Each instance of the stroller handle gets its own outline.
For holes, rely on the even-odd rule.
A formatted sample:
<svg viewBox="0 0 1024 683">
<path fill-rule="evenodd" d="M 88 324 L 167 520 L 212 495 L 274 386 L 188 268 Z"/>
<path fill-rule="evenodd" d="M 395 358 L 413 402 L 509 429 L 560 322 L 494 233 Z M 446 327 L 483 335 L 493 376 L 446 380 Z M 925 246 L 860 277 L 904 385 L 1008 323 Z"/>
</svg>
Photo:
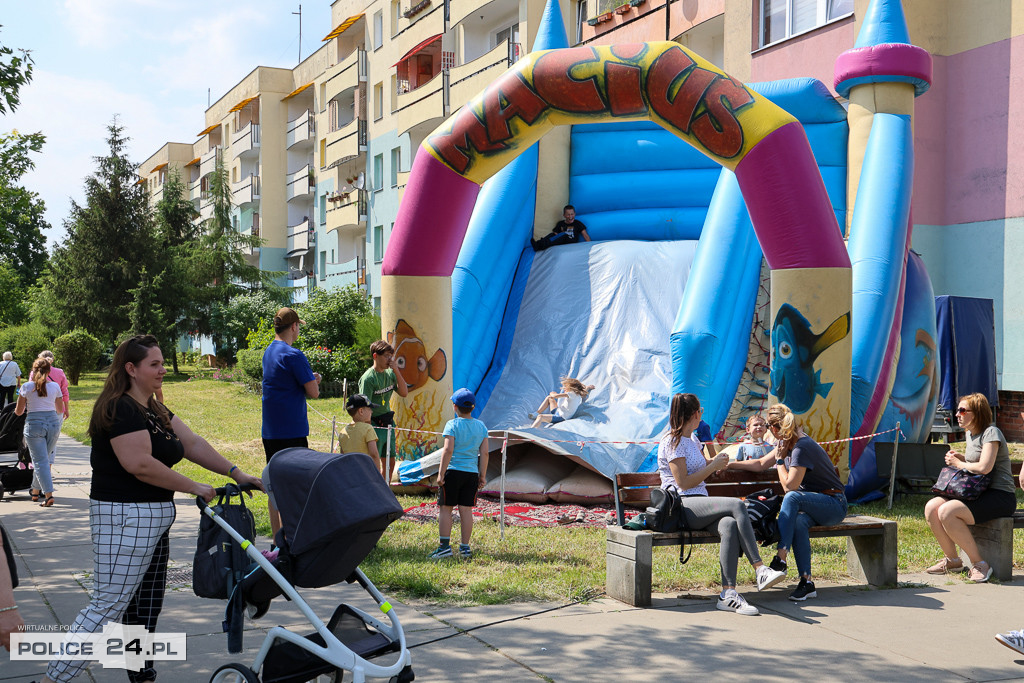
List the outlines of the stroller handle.
<svg viewBox="0 0 1024 683">
<path fill-rule="evenodd" d="M 215 488 L 215 497 L 226 497 L 239 496 L 245 492 L 261 490 L 257 487 L 250 484 L 239 485 L 234 483 L 230 483 L 223 487 Z M 202 498 L 197 496 L 195 500 L 198 508 L 203 511 L 208 505 Z"/>
</svg>

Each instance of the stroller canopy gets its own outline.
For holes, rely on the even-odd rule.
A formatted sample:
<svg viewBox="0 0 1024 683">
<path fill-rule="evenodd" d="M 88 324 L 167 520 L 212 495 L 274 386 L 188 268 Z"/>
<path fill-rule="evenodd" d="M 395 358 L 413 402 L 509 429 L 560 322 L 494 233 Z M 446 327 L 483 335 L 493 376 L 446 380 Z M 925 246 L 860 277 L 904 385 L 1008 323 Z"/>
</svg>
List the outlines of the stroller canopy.
<svg viewBox="0 0 1024 683">
<path fill-rule="evenodd" d="M 368 455 L 356 453 L 340 454 L 327 454 L 303 448 L 288 448 L 275 454 L 264 471 L 263 479 L 281 515 L 283 532 L 291 553 L 295 556 L 329 544 L 369 533 L 378 537 L 392 522 L 403 514 L 403 509 Z"/>
</svg>

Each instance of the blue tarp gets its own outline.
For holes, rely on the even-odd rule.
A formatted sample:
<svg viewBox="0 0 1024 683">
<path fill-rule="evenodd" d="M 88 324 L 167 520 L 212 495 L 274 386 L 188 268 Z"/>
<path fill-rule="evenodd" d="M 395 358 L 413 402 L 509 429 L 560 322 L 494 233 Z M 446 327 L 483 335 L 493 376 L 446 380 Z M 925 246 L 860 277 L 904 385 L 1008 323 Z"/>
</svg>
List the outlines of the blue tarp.
<svg viewBox="0 0 1024 683">
<path fill-rule="evenodd" d="M 993 300 L 988 299 L 954 296 L 935 296 L 937 321 L 938 347 L 941 363 L 940 394 L 938 408 L 942 410 L 955 410 L 960 396 L 976 392 L 984 394 L 992 406 L 998 406 L 996 371 L 994 312 Z"/>
</svg>

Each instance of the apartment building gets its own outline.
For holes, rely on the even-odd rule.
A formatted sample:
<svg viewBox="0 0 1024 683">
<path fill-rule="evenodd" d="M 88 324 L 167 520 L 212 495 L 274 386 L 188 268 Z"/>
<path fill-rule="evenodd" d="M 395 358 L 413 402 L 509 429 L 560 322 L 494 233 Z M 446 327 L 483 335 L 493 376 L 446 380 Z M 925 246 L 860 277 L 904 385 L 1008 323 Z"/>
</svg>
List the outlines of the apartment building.
<svg viewBox="0 0 1024 683">
<path fill-rule="evenodd" d="M 167 143 L 141 164 L 140 173 L 154 203 L 159 200 L 167 173 L 175 168 L 183 177 L 202 221 L 212 214 L 208 183 L 218 157 L 223 159 L 233 185 L 232 223 L 240 232 L 260 235 L 265 243 L 245 256 L 264 270 L 282 273 L 281 284 L 292 286 L 294 302 L 302 302 L 314 287 L 361 286 L 379 307 L 380 267 L 413 157 L 423 138 L 527 51 L 544 7 L 544 0 L 339 0 L 331 5 L 332 26 L 324 28 L 323 46 L 294 69 L 257 67 L 206 110 L 202 129 L 193 143 Z M 564 21 L 571 26 L 576 5 L 563 6 Z"/>
</svg>

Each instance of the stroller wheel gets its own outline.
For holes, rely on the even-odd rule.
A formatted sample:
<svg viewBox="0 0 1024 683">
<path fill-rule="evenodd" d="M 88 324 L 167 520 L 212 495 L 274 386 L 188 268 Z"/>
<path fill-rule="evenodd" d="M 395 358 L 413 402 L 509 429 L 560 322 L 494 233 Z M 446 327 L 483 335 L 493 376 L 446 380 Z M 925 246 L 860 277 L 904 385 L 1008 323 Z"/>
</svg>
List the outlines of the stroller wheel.
<svg viewBox="0 0 1024 683">
<path fill-rule="evenodd" d="M 415 679 L 415 675 L 411 666 L 412 665 L 406 665 L 398 675 L 391 678 L 389 683 L 412 683 Z"/>
<path fill-rule="evenodd" d="M 248 667 L 244 665 L 236 663 L 231 663 L 223 666 L 216 670 L 210 680 L 210 683 L 260 683 L 260 677 Z"/>
<path fill-rule="evenodd" d="M 2 500 L 5 494 L 5 490 L 2 484 L 0 484 L 0 500 Z"/>
</svg>

